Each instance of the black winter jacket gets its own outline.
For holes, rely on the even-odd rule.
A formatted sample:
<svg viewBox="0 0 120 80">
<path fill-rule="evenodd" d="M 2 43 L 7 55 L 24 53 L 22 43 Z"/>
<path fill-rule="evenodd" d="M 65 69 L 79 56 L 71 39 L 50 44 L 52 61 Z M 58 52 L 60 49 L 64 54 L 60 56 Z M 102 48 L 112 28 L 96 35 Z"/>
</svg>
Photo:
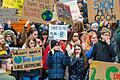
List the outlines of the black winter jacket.
<svg viewBox="0 0 120 80">
<path fill-rule="evenodd" d="M 97 41 L 99 42 L 95 44 L 91 55 L 91 58 L 94 60 L 108 62 L 113 62 L 114 60 L 113 59 L 116 55 L 116 54 L 112 46 L 112 44 L 108 45 L 107 43 L 102 41 Z"/>
</svg>

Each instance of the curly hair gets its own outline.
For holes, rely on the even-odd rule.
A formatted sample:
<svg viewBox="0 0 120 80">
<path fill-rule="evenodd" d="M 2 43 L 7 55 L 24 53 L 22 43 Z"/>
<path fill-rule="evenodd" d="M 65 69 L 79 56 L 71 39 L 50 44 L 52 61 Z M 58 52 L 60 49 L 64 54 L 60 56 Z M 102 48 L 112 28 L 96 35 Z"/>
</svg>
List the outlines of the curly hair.
<svg viewBox="0 0 120 80">
<path fill-rule="evenodd" d="M 6 39 L 7 35 L 10 35 L 14 44 L 16 45 L 17 44 L 16 40 L 16 36 L 14 32 L 11 30 L 5 30 L 3 33 L 4 39 Z"/>
</svg>

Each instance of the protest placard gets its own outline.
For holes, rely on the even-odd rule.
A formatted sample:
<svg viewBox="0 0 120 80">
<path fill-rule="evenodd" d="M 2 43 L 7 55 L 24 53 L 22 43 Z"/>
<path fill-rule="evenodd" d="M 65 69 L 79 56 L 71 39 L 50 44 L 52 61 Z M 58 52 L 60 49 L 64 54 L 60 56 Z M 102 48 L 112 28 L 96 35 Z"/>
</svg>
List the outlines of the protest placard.
<svg viewBox="0 0 120 80">
<path fill-rule="evenodd" d="M 34 48 L 32 49 L 26 49 L 12 50 L 11 51 L 13 62 L 13 69 L 14 71 L 19 70 L 26 70 L 27 69 L 28 70 L 42 68 L 43 67 L 42 64 L 42 48 Z"/>
<path fill-rule="evenodd" d="M 49 36 L 50 40 L 54 39 L 55 40 L 67 40 L 67 33 L 68 25 L 49 25 Z"/>
<path fill-rule="evenodd" d="M 5 8 L 14 8 L 18 9 L 19 15 L 20 17 L 22 13 L 22 11 L 24 0 L 3 0 L 3 4 L 2 7 Z"/>
<path fill-rule="evenodd" d="M 73 22 L 71 14 L 70 7 L 68 5 L 58 2 L 60 3 L 56 3 L 55 7 L 56 5 L 56 10 L 57 16 L 59 21 L 65 22 L 69 24 L 72 24 Z"/>
<path fill-rule="evenodd" d="M 81 16 L 80 11 L 77 4 L 77 1 L 71 1 L 64 4 L 71 6 L 70 7 L 72 18 L 74 20 L 75 20 L 79 18 Z"/>
<path fill-rule="evenodd" d="M 107 62 L 93 61 L 92 64 L 90 64 L 89 78 L 89 80 L 120 80 L 120 64 Z"/>
<path fill-rule="evenodd" d="M 119 8 L 120 10 L 119 6 L 120 8 L 120 6 L 118 1 L 120 0 L 88 0 L 87 2 L 88 12 L 88 16 L 89 22 L 102 21 L 103 20 L 110 21 L 110 22 L 115 20 L 115 19 L 119 20 L 118 19 L 120 15 L 119 16 L 120 12 Z"/>
<path fill-rule="evenodd" d="M 120 0 L 113 0 L 115 1 L 114 6 L 115 4 L 115 11 L 114 9 L 116 16 L 116 20 L 120 20 Z"/>
<path fill-rule="evenodd" d="M 24 4 L 23 9 L 22 17 L 26 19 L 30 20 L 37 23 L 41 23 L 48 24 L 48 22 L 52 20 L 53 16 L 52 9 L 53 11 L 53 2 L 50 0 L 25 0 Z"/>
<path fill-rule="evenodd" d="M 60 0 L 58 1 L 64 3 L 72 1 L 77 1 L 75 0 Z"/>
<path fill-rule="evenodd" d="M 19 17 L 18 16 L 17 11 L 16 13 L 17 9 L 9 8 L 3 8 L 1 9 L 0 10 L 0 23 L 5 23 L 9 20 L 12 22 L 17 22 Z"/>
</svg>

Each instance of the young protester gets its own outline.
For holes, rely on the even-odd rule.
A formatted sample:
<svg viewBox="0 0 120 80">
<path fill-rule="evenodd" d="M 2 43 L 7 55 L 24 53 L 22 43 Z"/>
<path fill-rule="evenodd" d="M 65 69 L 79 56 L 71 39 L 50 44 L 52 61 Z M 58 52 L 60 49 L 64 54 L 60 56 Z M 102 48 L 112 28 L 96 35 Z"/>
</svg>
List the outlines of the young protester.
<svg viewBox="0 0 120 80">
<path fill-rule="evenodd" d="M 49 53 L 48 54 L 46 64 L 47 62 L 48 70 L 48 76 L 49 80 L 64 80 L 64 73 L 65 73 L 64 69 L 67 64 L 67 58 L 65 54 L 65 53 L 62 52 L 60 48 L 59 44 L 56 40 L 52 40 L 51 43 L 51 49 Z"/>
<path fill-rule="evenodd" d="M 94 44 L 93 49 L 91 56 L 92 59 L 95 60 L 107 62 L 114 62 L 113 57 L 114 59 L 116 55 L 114 50 L 112 46 L 112 43 L 110 43 L 111 31 L 107 28 L 102 28 L 102 30 L 100 32 L 101 36 L 101 40 L 100 40 L 96 43 Z M 91 59 L 90 58 L 89 63 L 91 63 Z"/>
<path fill-rule="evenodd" d="M 1 50 L 2 51 L 5 52 L 3 51 L 7 52 L 8 55 L 9 53 L 9 46 L 5 41 L 4 37 L 1 33 L 0 36 L 0 51 L 1 53 L 0 54 L 2 54 Z"/>
<path fill-rule="evenodd" d="M 6 73 L 6 71 L 11 71 L 13 64 L 12 63 L 12 59 L 10 58 L 13 58 L 9 55 L 7 54 L 4 54 L 0 55 L 0 80 L 16 80 L 15 77 L 11 76 Z"/>
<path fill-rule="evenodd" d="M 96 32 L 97 31 L 91 30 L 90 30 L 87 35 L 86 40 L 86 47 L 85 54 L 88 59 L 90 59 L 91 54 L 93 49 L 94 44 L 98 42 L 98 36 Z"/>
<path fill-rule="evenodd" d="M 6 41 L 10 48 L 11 47 L 16 47 L 16 36 L 13 31 L 9 30 L 5 30 L 3 33 L 5 41 Z"/>
<path fill-rule="evenodd" d="M 69 63 L 68 68 L 69 76 L 69 80 L 84 80 L 85 78 L 86 72 L 85 71 L 87 70 L 85 70 L 87 66 L 87 59 L 81 46 L 80 45 L 76 45 L 74 48 L 74 52 L 69 59 L 69 61 L 68 65 Z"/>
<path fill-rule="evenodd" d="M 0 33 L 1 35 L 4 31 L 4 28 L 0 23 Z"/>
<path fill-rule="evenodd" d="M 68 50 L 68 55 L 71 56 L 73 54 L 74 50 L 74 46 L 81 43 L 80 39 L 79 41 L 79 36 L 78 32 L 72 32 L 69 37 L 66 48 L 67 52 Z"/>
<path fill-rule="evenodd" d="M 40 74 L 40 69 L 35 69 L 33 70 L 29 70 L 23 71 L 22 76 L 23 74 L 23 80 L 39 80 Z M 25 43 L 26 43 L 24 46 L 24 48 L 31 48 L 29 49 L 35 48 L 40 46 L 38 45 L 36 40 L 33 36 L 29 36 Z"/>
</svg>

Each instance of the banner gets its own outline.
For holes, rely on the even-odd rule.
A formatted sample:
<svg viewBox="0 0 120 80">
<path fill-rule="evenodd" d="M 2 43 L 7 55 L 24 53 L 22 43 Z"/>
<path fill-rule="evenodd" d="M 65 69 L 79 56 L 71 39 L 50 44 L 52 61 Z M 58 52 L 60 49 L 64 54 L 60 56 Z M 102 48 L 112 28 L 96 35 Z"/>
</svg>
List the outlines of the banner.
<svg viewBox="0 0 120 80">
<path fill-rule="evenodd" d="M 50 40 L 54 39 L 55 40 L 67 40 L 67 33 L 68 25 L 49 25 L 49 36 Z"/>
<path fill-rule="evenodd" d="M 68 5 L 61 3 L 56 3 L 56 10 L 57 16 L 59 21 L 65 22 L 69 24 L 72 24 L 73 23 L 71 14 L 70 7 Z"/>
<path fill-rule="evenodd" d="M 120 20 L 120 0 L 115 0 L 115 4 L 114 2 L 115 8 L 116 20 Z"/>
<path fill-rule="evenodd" d="M 74 20 L 75 20 L 79 18 L 81 16 L 80 11 L 77 4 L 77 1 L 71 1 L 64 4 L 71 6 L 70 7 L 72 18 Z"/>
<path fill-rule="evenodd" d="M 53 2 L 50 0 L 25 0 L 24 4 L 23 9 L 22 17 L 26 19 L 30 20 L 37 23 L 40 23 L 49 24 L 47 23 L 51 21 L 53 17 L 53 12 L 52 14 L 53 10 L 52 12 L 53 8 Z"/>
<path fill-rule="evenodd" d="M 75 0 L 60 0 L 58 1 L 64 3 L 72 1 L 77 1 Z"/>
<path fill-rule="evenodd" d="M 104 62 L 97 61 L 93 61 L 90 65 L 89 78 L 89 80 L 120 80 L 120 64 L 116 63 Z"/>
<path fill-rule="evenodd" d="M 105 20 L 112 22 L 111 21 L 113 22 L 115 19 L 118 20 L 120 19 L 120 9 L 119 0 L 89 0 L 87 1 L 88 11 L 88 16 L 89 22 L 92 22 Z"/>
<path fill-rule="evenodd" d="M 0 23 L 5 23 L 9 20 L 12 22 L 17 22 L 19 17 L 18 16 L 17 9 L 7 8 L 9 9 L 5 8 L 1 8 L 3 9 L 0 9 Z"/>
<path fill-rule="evenodd" d="M 22 15 L 22 11 L 24 0 L 3 0 L 3 3 L 2 7 L 5 8 L 14 8 L 18 9 L 19 15 L 20 17 Z"/>
<path fill-rule="evenodd" d="M 14 71 L 19 70 L 28 70 L 42 68 L 43 67 L 42 64 L 42 48 L 34 48 L 32 49 L 25 49 L 13 50 L 11 51 L 13 62 L 13 69 Z"/>
</svg>

